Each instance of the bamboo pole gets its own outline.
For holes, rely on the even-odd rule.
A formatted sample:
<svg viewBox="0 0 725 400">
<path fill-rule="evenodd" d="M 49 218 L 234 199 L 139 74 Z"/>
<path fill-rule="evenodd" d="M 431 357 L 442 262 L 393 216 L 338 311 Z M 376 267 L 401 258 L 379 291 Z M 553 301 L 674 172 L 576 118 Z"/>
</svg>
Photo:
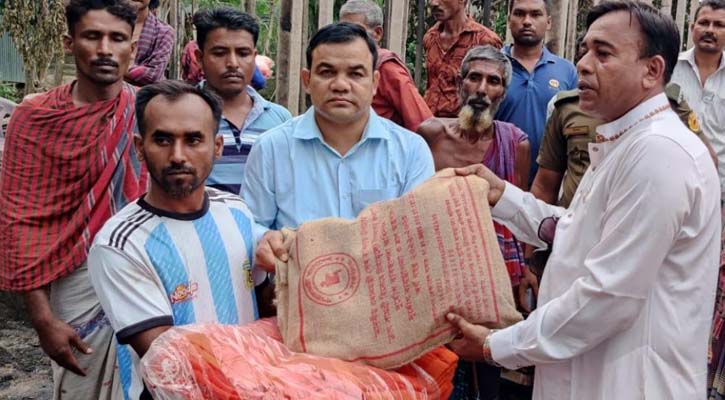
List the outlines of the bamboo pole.
<svg viewBox="0 0 725 400">
<path fill-rule="evenodd" d="M 570 0 L 568 10 L 567 24 L 566 37 L 565 57 L 571 60 L 575 59 L 576 52 L 577 26 L 578 4 L 578 0 Z"/>
<path fill-rule="evenodd" d="M 319 0 L 318 11 L 318 18 L 317 25 L 318 29 L 322 27 L 332 23 L 334 19 L 334 0 Z"/>
<path fill-rule="evenodd" d="M 404 21 L 407 21 L 408 7 L 408 0 L 386 0 L 386 8 L 384 29 L 385 33 L 384 43 L 384 47 L 399 55 L 405 63 L 405 53 L 407 25 Z"/>
<path fill-rule="evenodd" d="M 688 33 L 688 37 L 687 44 L 686 48 L 690 48 L 694 45 L 692 37 L 692 33 L 690 29 L 691 25 L 694 21 L 696 11 L 699 6 L 699 0 L 690 0 L 689 17 L 689 21 L 685 21 L 685 25 L 681 27 L 683 31 L 687 28 Z"/>
</svg>

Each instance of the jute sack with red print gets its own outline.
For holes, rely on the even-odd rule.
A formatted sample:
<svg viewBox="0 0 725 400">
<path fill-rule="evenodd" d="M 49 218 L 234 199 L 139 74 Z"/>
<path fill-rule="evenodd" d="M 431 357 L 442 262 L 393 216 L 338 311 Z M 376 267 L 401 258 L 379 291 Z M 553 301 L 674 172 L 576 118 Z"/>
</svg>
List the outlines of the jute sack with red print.
<svg viewBox="0 0 725 400">
<path fill-rule="evenodd" d="M 277 264 L 276 291 L 279 327 L 285 344 L 292 350 L 364 363 L 382 368 L 394 368 L 412 361 L 427 352 L 452 340 L 458 332 L 444 319 L 447 312 L 455 311 L 470 321 L 497 328 L 508 326 L 522 319 L 515 306 L 509 278 L 496 238 L 487 201 L 488 183 L 477 176 L 458 177 L 451 170 L 440 173 L 401 198 L 373 204 L 361 212 L 356 220 L 329 218 L 304 223 L 296 231 L 284 230 L 285 243 L 290 255 L 289 262 Z"/>
</svg>

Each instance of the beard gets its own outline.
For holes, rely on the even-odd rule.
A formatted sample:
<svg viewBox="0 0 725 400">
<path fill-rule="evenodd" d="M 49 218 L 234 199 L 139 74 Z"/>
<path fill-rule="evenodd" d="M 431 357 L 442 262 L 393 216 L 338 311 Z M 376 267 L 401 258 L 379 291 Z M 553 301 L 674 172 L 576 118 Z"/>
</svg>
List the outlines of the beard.
<svg viewBox="0 0 725 400">
<path fill-rule="evenodd" d="M 461 136 L 474 143 L 481 139 L 485 132 L 490 128 L 493 123 L 494 117 L 504 96 L 494 102 L 489 102 L 483 98 L 470 96 L 465 102 L 458 115 L 458 122 L 461 129 Z M 484 103 L 488 104 L 484 108 L 479 105 Z"/>
<path fill-rule="evenodd" d="M 164 168 L 160 170 L 152 165 L 148 165 L 149 173 L 154 183 L 158 185 L 169 197 L 178 200 L 186 198 L 202 185 L 206 178 L 200 179 L 195 168 L 182 165 L 172 165 Z M 179 173 L 185 173 L 185 175 L 179 175 Z"/>
</svg>

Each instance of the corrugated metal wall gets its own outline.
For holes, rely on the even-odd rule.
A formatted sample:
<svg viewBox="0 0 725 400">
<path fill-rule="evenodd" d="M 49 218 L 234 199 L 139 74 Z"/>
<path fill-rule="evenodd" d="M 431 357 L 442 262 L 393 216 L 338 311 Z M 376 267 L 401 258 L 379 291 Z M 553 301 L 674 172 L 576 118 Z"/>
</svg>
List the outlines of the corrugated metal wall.
<svg viewBox="0 0 725 400">
<path fill-rule="evenodd" d="M 25 82 L 22 58 L 18 53 L 10 36 L 7 32 L 2 32 L 2 36 L 0 36 L 0 81 L 21 82 Z M 0 28 L 2 25 L 2 19 L 0 16 Z"/>
</svg>

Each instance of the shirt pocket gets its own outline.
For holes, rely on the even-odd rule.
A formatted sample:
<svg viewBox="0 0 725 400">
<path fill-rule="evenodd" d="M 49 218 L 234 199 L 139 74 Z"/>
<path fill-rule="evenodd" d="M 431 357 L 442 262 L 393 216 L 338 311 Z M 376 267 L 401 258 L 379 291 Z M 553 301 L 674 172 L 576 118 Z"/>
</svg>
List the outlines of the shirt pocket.
<svg viewBox="0 0 725 400">
<path fill-rule="evenodd" d="M 376 202 L 394 199 L 399 197 L 400 188 L 396 187 L 386 187 L 388 188 L 374 189 L 367 189 L 359 190 L 353 193 L 352 194 L 353 207 L 356 214 L 358 214 L 366 207 Z"/>
<path fill-rule="evenodd" d="M 588 130 L 584 131 L 585 128 L 588 129 L 588 127 L 567 127 L 564 131 L 564 136 L 566 137 L 567 145 L 567 164 L 570 165 L 574 163 L 579 164 L 589 164 L 588 144 L 592 141 L 589 135 Z"/>
</svg>

